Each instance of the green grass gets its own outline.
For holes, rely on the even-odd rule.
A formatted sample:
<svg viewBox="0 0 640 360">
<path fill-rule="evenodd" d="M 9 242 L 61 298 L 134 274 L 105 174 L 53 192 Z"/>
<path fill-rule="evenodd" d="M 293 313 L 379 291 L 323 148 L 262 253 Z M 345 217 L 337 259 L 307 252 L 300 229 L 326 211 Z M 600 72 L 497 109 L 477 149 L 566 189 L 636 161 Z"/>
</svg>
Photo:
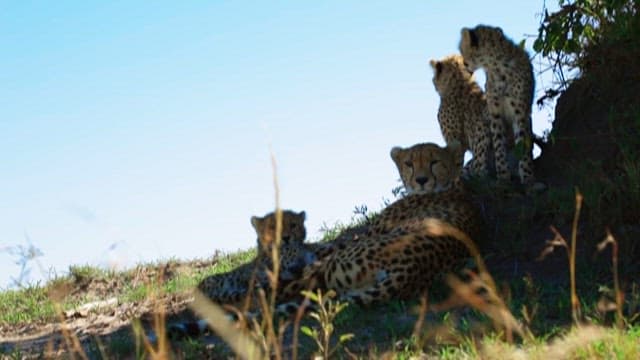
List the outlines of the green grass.
<svg viewBox="0 0 640 360">
<path fill-rule="evenodd" d="M 102 300 L 115 296 L 122 302 L 130 303 L 148 298 L 154 289 L 166 294 L 183 293 L 189 290 L 205 277 L 212 274 L 221 273 L 231 270 L 241 264 L 250 261 L 255 255 L 254 249 L 230 254 L 220 255 L 214 265 L 192 270 L 187 263 L 184 273 L 178 273 L 160 282 L 154 275 L 169 264 L 180 265 L 174 260 L 140 265 L 130 270 L 116 272 L 86 265 L 70 267 L 68 275 L 55 278 L 44 285 L 36 284 L 17 289 L 8 290 L 0 292 L 0 325 L 13 325 L 33 323 L 51 322 L 57 319 L 55 308 L 56 304 L 60 305 L 63 311 L 71 309 L 81 304 L 93 301 Z M 94 294 L 89 293 L 95 283 L 105 283 Z"/>
<path fill-rule="evenodd" d="M 475 359 L 488 358 L 497 353 L 524 354 L 529 358 L 544 358 L 546 354 L 564 346 L 574 359 L 634 358 L 640 355 L 640 328 L 638 324 L 628 326 L 625 332 L 603 327 L 591 343 L 574 346 L 581 337 L 575 333 L 581 330 L 571 327 L 569 296 L 568 288 L 528 278 L 510 282 L 508 286 L 511 297 L 508 305 L 510 310 L 522 321 L 521 309 L 526 306 L 537 311 L 529 326 L 536 337 L 512 345 L 506 344 L 500 334 L 492 330 L 491 322 L 485 315 L 474 310 L 446 312 L 427 315 L 424 328 L 420 332 L 423 348 L 412 335 L 417 316 L 417 301 L 395 301 L 366 308 L 350 305 L 338 315 L 333 323 L 336 334 L 353 333 L 356 337 L 346 344 L 346 348 L 363 356 L 379 356 L 392 353 L 395 359 L 408 359 L 423 353 L 429 358 L 453 359 L 464 358 Z M 73 267 L 68 277 L 60 277 L 45 285 L 0 292 L 0 325 L 9 325 L 47 322 L 55 319 L 54 304 L 49 295 L 57 289 L 76 285 L 91 288 L 91 284 L 110 281 L 120 285 L 110 295 L 117 296 L 122 303 L 140 301 L 150 297 L 155 283 L 160 285 L 160 291 L 169 294 L 184 293 L 207 275 L 228 271 L 252 259 L 255 251 L 243 251 L 239 253 L 219 256 L 216 262 L 207 266 L 194 267 L 194 263 L 184 264 L 174 261 L 144 265 L 128 271 L 120 272 L 106 271 L 86 266 Z M 608 323 L 596 310 L 598 298 L 598 284 L 609 285 L 608 277 L 593 271 L 584 263 L 578 263 L 578 288 L 585 318 L 596 324 Z M 145 350 L 137 348 L 129 332 L 98 341 L 91 341 L 86 348 L 91 357 L 125 357 Z M 230 355 L 229 349 L 223 346 L 210 347 L 195 339 L 172 345 L 173 355 L 179 358 Z M 60 304 L 64 310 L 94 298 L 86 294 L 77 294 L 68 290 L 68 296 L 62 298 Z M 308 357 L 316 351 L 313 340 L 300 336 L 301 347 L 300 358 Z M 448 291 L 444 284 L 434 286 L 431 301 L 437 302 L 446 298 Z M 9 358 L 19 358 L 24 354 L 12 349 L 1 354 Z M 156 275 L 168 268 L 170 275 L 159 283 Z M 346 352 L 340 349 L 336 357 L 347 358 Z M 313 327 L 313 322 L 304 319 L 303 324 Z M 635 314 L 625 313 L 629 319 Z M 500 273 L 495 278 L 500 284 Z M 628 301 L 638 301 L 631 296 Z"/>
<path fill-rule="evenodd" d="M 53 319 L 55 313 L 53 304 L 50 300 L 48 295 L 46 289 L 38 286 L 32 286 L 19 290 L 8 290 L 0 293 L 0 324 L 8 324 L 29 323 L 39 321 L 48 321 Z"/>
<path fill-rule="evenodd" d="M 600 297 L 599 288 L 611 285 L 610 258 L 602 256 L 594 259 L 578 258 L 577 284 L 584 317 L 589 323 L 604 326 L 598 328 L 596 336 L 591 333 L 580 335 L 581 330 L 572 326 L 569 287 L 529 277 L 511 279 L 508 274 L 493 274 L 509 295 L 507 303 L 508 308 L 521 322 L 526 322 L 534 337 L 529 339 L 518 339 L 514 345 L 505 343 L 502 334 L 495 331 L 489 318 L 476 310 L 458 310 L 426 315 L 425 324 L 415 338 L 414 327 L 417 320 L 418 301 L 396 301 L 364 308 L 350 305 L 337 316 L 333 323 L 336 334 L 354 333 L 355 338 L 345 344 L 346 349 L 337 351 L 337 358 L 348 358 L 346 350 L 365 356 L 381 357 L 392 353 L 394 358 L 407 359 L 421 355 L 431 358 L 451 359 L 466 358 L 470 359 L 499 358 L 497 354 L 523 355 L 527 358 L 546 358 L 555 351 L 563 351 L 578 359 L 633 358 L 640 357 L 639 292 L 627 292 L 627 304 L 624 314 L 630 321 L 623 332 L 611 328 L 613 316 L 598 313 L 597 306 Z M 86 302 L 116 296 L 120 303 L 142 302 L 155 294 L 185 294 L 205 276 L 229 271 L 251 260 L 256 255 L 253 249 L 232 254 L 220 255 L 205 264 L 196 261 L 183 263 L 173 260 L 141 265 L 133 269 L 120 272 L 108 271 L 88 266 L 73 266 L 66 277 L 59 277 L 44 285 L 35 285 L 23 289 L 0 292 L 0 326 L 6 326 L 57 321 L 53 298 L 58 300 L 62 309 L 67 310 Z M 85 348 L 88 355 L 98 358 L 108 357 L 149 356 L 144 347 L 137 345 L 129 330 L 111 337 L 89 341 Z M 210 346 L 195 339 L 172 344 L 172 355 L 177 358 L 226 357 L 231 355 L 230 349 L 222 345 Z M 345 230 L 362 224 L 366 218 L 353 219 L 353 224 L 338 224 L 325 232 L 324 241 L 329 241 Z M 429 297 L 431 304 L 447 299 L 450 290 L 441 281 L 432 287 Z M 307 358 L 318 350 L 312 339 L 300 335 L 300 358 Z M 16 350 L 0 350 L 0 355 L 10 358 L 20 358 L 25 354 Z M 522 311 L 525 306 L 532 317 L 525 321 Z M 507 248 L 507 254 L 520 254 L 516 248 Z M 303 325 L 313 327 L 315 322 L 305 319 Z M 527 217 L 516 211 L 511 211 L 518 219 Z M 576 344 L 590 336 L 591 342 Z M 514 224 L 513 234 L 519 234 Z"/>
</svg>

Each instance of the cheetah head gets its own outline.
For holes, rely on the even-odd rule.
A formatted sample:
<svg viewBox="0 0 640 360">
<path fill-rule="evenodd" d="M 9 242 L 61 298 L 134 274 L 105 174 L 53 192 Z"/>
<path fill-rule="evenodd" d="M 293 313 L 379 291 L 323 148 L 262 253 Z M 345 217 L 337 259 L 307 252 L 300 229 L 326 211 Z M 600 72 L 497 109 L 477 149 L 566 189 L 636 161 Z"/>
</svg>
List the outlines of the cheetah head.
<svg viewBox="0 0 640 360">
<path fill-rule="evenodd" d="M 298 213 L 290 210 L 282 210 L 282 224 L 281 239 L 282 245 L 294 244 L 297 243 L 302 244 L 306 236 L 306 230 L 304 223 L 306 216 L 304 210 Z M 251 222 L 258 236 L 258 248 L 264 250 L 269 248 L 275 244 L 276 236 L 276 213 L 272 212 L 262 217 L 252 216 Z"/>
<path fill-rule="evenodd" d="M 405 188 L 408 193 L 434 193 L 448 190 L 452 188 L 461 175 L 464 153 L 460 142 L 454 142 L 445 147 L 441 147 L 432 143 L 428 143 L 418 144 L 406 149 L 399 147 L 392 148 L 390 154 L 398 169 Z"/>
<path fill-rule="evenodd" d="M 473 73 L 466 68 L 463 57 L 459 55 L 451 55 L 439 60 L 430 59 L 430 64 L 434 72 L 433 83 L 436 89 L 440 95 L 445 95 L 450 92 L 456 90 L 461 82 L 466 82 L 473 81 Z"/>
<path fill-rule="evenodd" d="M 459 45 L 459 49 L 462 56 L 463 56 L 465 65 L 469 71 L 473 72 L 479 68 L 481 59 L 483 56 L 490 55 L 493 48 L 504 36 L 503 32 L 501 28 L 484 25 L 479 25 L 474 28 L 463 28 L 461 31 L 461 39 Z"/>
</svg>

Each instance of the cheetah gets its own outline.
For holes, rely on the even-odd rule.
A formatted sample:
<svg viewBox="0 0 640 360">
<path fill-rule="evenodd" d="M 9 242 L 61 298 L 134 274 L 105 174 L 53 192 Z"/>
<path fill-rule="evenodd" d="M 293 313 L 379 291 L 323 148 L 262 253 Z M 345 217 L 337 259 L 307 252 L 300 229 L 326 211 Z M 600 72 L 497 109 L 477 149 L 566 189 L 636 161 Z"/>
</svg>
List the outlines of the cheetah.
<svg viewBox="0 0 640 360">
<path fill-rule="evenodd" d="M 262 217 L 253 216 L 250 221 L 257 234 L 257 257 L 252 261 L 242 265 L 226 273 L 212 275 L 205 278 L 198 284 L 197 289 L 215 303 L 223 305 L 230 305 L 237 308 L 241 307 L 249 294 L 257 289 L 262 289 L 268 292 L 271 288 L 267 273 L 273 269 L 271 252 L 276 241 L 276 229 L 277 219 L 276 212 L 271 212 Z M 282 210 L 281 243 L 279 249 L 280 270 L 278 280 L 279 285 L 300 277 L 304 268 L 316 260 L 314 253 L 315 247 L 305 244 L 306 230 L 304 223 L 307 213 L 288 210 Z M 170 338 L 175 339 L 198 336 L 206 331 L 209 325 L 203 320 L 178 322 L 169 325 L 167 330 Z M 255 308 L 258 304 L 257 298 L 251 297 L 248 305 Z"/>
<path fill-rule="evenodd" d="M 301 278 L 290 282 L 284 287 L 283 293 L 290 296 L 308 288 L 310 283 L 319 289 L 336 291 L 342 299 L 364 305 L 396 298 L 412 298 L 426 291 L 433 279 L 440 274 L 453 271 L 460 267 L 469 255 L 465 244 L 444 233 L 438 234 L 428 223 L 433 220 L 447 224 L 472 237 L 479 235 L 481 224 L 479 213 L 457 180 L 461 172 L 462 153 L 460 144 L 443 148 L 435 144 L 419 144 L 407 149 L 392 148 L 391 155 L 399 170 L 401 178 L 407 190 L 407 195 L 386 207 L 376 219 L 369 234 L 352 241 L 343 241 L 332 245 L 332 252 L 306 267 Z M 282 304 L 281 311 L 286 312 L 289 304 Z"/>
<path fill-rule="evenodd" d="M 510 174 L 507 153 L 507 132 L 512 131 L 515 147 L 522 150 L 518 162 L 518 171 L 521 183 L 525 185 L 533 185 L 534 179 L 532 154 L 533 138 L 531 119 L 531 114 L 534 91 L 534 80 L 532 66 L 527 52 L 505 36 L 501 28 L 484 25 L 479 25 L 474 28 L 462 28 L 459 49 L 467 68 L 472 72 L 480 68 L 484 69 L 486 73 L 486 81 L 485 85 L 487 104 L 490 120 L 490 128 L 494 150 L 495 164 L 498 179 L 504 181 L 510 180 Z"/>
<path fill-rule="evenodd" d="M 210 299 L 216 303 L 236 305 L 243 301 L 250 289 L 250 284 L 253 278 L 256 288 L 268 289 L 269 285 L 267 270 L 272 270 L 272 261 L 271 252 L 276 240 L 276 213 L 272 212 L 262 217 L 252 216 L 251 222 L 257 234 L 257 257 L 252 261 L 242 265 L 228 273 L 216 274 L 207 277 L 198 284 L 197 288 Z M 279 280 L 290 280 L 309 263 L 313 262 L 314 258 L 311 250 L 305 250 L 303 243 L 306 237 L 306 230 L 304 223 L 306 216 L 304 211 L 299 213 L 286 209 L 282 213 L 282 223 L 280 251 L 280 269 Z"/>
<path fill-rule="evenodd" d="M 430 64 L 434 72 L 433 84 L 441 99 L 437 117 L 444 138 L 447 144 L 456 141 L 460 142 L 465 150 L 471 151 L 473 157 L 465 168 L 469 175 L 483 177 L 488 175 L 492 159 L 492 149 L 488 110 L 484 93 L 474 79 L 472 74 L 465 66 L 461 55 L 451 55 L 439 60 L 430 59 Z"/>
<path fill-rule="evenodd" d="M 394 147 L 391 151 L 391 156 L 398 170 L 405 189 L 407 196 L 389 205 L 375 218 L 368 231 L 369 235 L 385 234 L 399 228 L 410 231 L 416 227 L 420 228 L 423 219 L 432 217 L 442 220 L 468 232 L 470 236 L 476 237 L 479 229 L 475 225 L 479 224 L 470 196 L 460 179 L 462 172 L 462 165 L 464 150 L 460 143 L 454 140 L 444 148 L 432 143 L 417 144 L 408 148 Z"/>
</svg>

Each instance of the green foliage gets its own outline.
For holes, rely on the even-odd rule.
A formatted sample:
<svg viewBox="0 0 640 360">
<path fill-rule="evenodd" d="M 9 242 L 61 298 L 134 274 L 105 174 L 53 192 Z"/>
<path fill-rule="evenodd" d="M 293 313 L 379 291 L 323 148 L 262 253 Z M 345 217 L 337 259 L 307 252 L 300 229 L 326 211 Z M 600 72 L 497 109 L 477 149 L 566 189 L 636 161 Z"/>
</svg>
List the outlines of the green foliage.
<svg viewBox="0 0 640 360">
<path fill-rule="evenodd" d="M 0 292 L 0 325 L 5 324 L 20 324 L 52 320 L 55 318 L 55 311 L 53 303 L 50 300 L 47 292 L 45 288 L 38 286 L 31 286 L 26 288 L 18 290 L 11 290 Z"/>
<path fill-rule="evenodd" d="M 640 31 L 640 21 L 637 17 L 640 13 L 640 2 L 636 0 L 559 0 L 559 10 L 550 14 L 545 6 L 537 37 L 532 48 L 547 61 L 555 83 L 555 88 L 545 89 L 545 94 L 537 103 L 541 105 L 548 99 L 554 98 L 567 88 L 573 78 L 594 68 L 606 68 L 609 64 L 595 49 L 604 49 L 604 53 L 610 53 L 611 49 L 624 48 L 634 43 Z"/>
<path fill-rule="evenodd" d="M 334 291 L 330 291 L 323 295 L 319 289 L 316 293 L 308 291 L 302 293 L 316 304 L 316 311 L 310 312 L 309 316 L 317 321 L 319 328 L 314 328 L 307 326 L 300 327 L 301 332 L 314 340 L 318 347 L 318 351 L 324 359 L 330 359 L 335 352 L 345 343 L 353 338 L 354 334 L 343 334 L 338 337 L 337 344 L 334 346 L 331 345 L 331 340 L 334 329 L 334 321 L 337 315 L 347 307 L 349 303 L 344 303 L 333 301 L 333 299 L 336 295 Z"/>
<path fill-rule="evenodd" d="M 355 206 L 353 212 L 353 216 L 349 223 L 337 222 L 332 225 L 329 225 L 325 223 L 321 226 L 320 230 L 323 234 L 319 242 L 325 242 L 332 241 L 342 236 L 347 235 L 352 232 L 357 232 L 358 229 L 371 223 L 375 219 L 379 212 L 370 211 L 366 205 Z"/>
<path fill-rule="evenodd" d="M 109 276 L 110 271 L 95 266 L 85 265 L 73 265 L 69 267 L 69 276 L 73 278 L 77 282 L 83 282 L 90 281 L 97 278 L 103 278 Z"/>
<path fill-rule="evenodd" d="M 545 8 L 545 15 L 538 32 L 538 36 L 533 45 L 534 50 L 545 56 L 553 57 L 561 61 L 563 65 L 580 66 L 580 61 L 583 57 L 587 48 L 598 44 L 604 41 L 614 41 L 629 35 L 633 28 L 638 10 L 638 2 L 634 0 L 559 0 L 560 10 L 550 15 Z"/>
</svg>

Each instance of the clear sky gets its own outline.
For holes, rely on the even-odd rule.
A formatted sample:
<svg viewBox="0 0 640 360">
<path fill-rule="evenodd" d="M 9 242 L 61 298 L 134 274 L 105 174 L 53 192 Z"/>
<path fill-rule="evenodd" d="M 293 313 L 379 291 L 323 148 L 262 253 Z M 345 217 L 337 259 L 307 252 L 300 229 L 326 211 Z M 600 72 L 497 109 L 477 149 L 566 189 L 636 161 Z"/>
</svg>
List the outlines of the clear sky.
<svg viewBox="0 0 640 360">
<path fill-rule="evenodd" d="M 70 264 L 120 265 L 174 257 L 185 259 L 211 256 L 215 250 L 231 251 L 253 247 L 256 238 L 248 218 L 270 212 L 274 206 L 270 145 L 277 160 L 282 207 L 307 211 L 308 238 L 318 238 L 322 223 L 349 222 L 355 206 L 365 204 L 376 211 L 398 183 L 398 175 L 389 155 L 390 148 L 429 141 L 443 144 L 436 117 L 439 98 L 432 85 L 429 60 L 456 52 L 461 27 L 484 23 L 499 26 L 517 42 L 537 32 L 542 1 L 355 1 L 245 1 L 108 1 L 2 1 L 0 9 L 0 241 L 0 289 L 21 271 L 7 248 L 31 243 L 44 253 L 38 259 L 43 268 L 64 272 Z M 534 130 L 539 134 L 550 125 L 546 111 L 534 115 Z M 32 281 L 41 277 L 40 270 L 32 263 Z"/>
</svg>

